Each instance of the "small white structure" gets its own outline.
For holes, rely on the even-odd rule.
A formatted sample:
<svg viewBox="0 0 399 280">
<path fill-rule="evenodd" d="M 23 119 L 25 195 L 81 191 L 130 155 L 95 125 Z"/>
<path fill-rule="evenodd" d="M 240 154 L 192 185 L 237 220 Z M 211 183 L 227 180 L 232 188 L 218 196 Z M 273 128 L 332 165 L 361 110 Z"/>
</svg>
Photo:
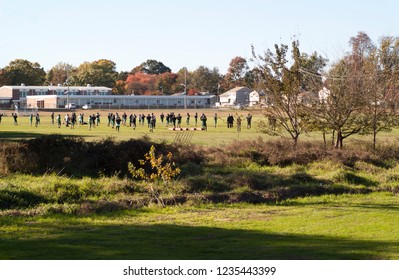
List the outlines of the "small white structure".
<svg viewBox="0 0 399 280">
<path fill-rule="evenodd" d="M 326 103 L 327 99 L 330 95 L 330 89 L 329 91 L 326 87 L 322 87 L 324 88 L 322 89 L 318 92 L 319 102 L 323 104 L 324 103 Z"/>
<path fill-rule="evenodd" d="M 249 97 L 249 106 L 254 106 L 260 104 L 260 95 L 257 91 L 253 90 L 255 91 L 250 92 Z"/>
<path fill-rule="evenodd" d="M 250 95 L 251 91 L 249 88 L 245 87 L 236 87 L 224 93 L 219 96 L 220 106 L 224 107 L 229 106 L 233 106 L 238 104 L 245 105 L 249 105 L 250 103 Z"/>
</svg>

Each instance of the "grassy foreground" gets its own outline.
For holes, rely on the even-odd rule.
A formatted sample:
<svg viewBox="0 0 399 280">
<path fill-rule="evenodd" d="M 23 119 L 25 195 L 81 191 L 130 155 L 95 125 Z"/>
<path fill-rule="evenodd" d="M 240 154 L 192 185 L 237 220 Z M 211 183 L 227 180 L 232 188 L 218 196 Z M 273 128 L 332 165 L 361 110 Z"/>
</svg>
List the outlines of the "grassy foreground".
<svg viewBox="0 0 399 280">
<path fill-rule="evenodd" d="M 227 129 L 222 121 L 206 132 L 196 131 L 191 142 L 196 145 L 177 145 L 174 141 L 177 133 L 162 127 L 150 134 L 145 126 L 134 130 L 123 126 L 120 134 L 103 124 L 90 131 L 85 127 L 72 129 L 64 127 L 59 129 L 50 124 L 47 115 L 45 119 L 39 127 L 30 126 L 26 117 L 21 117 L 20 126 L 14 126 L 9 118 L 3 119 L 0 129 L 0 206 L 0 259 L 399 259 L 399 226 L 397 222 L 399 214 L 399 146 L 392 144 L 379 147 L 377 151 L 368 150 L 363 138 L 344 150 L 329 150 L 320 144 L 303 141 L 295 151 L 290 143 L 282 141 L 265 141 L 268 137 L 260 137 L 255 128 L 242 130 L 239 135 L 236 129 Z M 169 206 L 162 208 L 154 204 L 145 182 L 133 181 L 126 170 L 127 162 L 141 159 L 151 143 L 155 143 L 161 152 L 172 151 L 182 172 L 171 189 L 173 195 L 162 193 Z M 385 142 L 396 141 L 397 131 L 383 137 Z M 42 137 L 54 133 L 61 134 Z M 64 138 L 60 136 L 80 136 Z"/>
<path fill-rule="evenodd" d="M 397 221 L 399 217 L 399 197 L 388 193 L 367 194 L 311 197 L 288 200 L 283 203 L 271 205 L 225 204 L 171 207 L 166 208 L 146 207 L 136 210 L 117 211 L 110 214 L 98 215 L 56 215 L 11 217 L 7 216 L 0 217 L 0 259 L 399 259 L 399 225 Z"/>
</svg>

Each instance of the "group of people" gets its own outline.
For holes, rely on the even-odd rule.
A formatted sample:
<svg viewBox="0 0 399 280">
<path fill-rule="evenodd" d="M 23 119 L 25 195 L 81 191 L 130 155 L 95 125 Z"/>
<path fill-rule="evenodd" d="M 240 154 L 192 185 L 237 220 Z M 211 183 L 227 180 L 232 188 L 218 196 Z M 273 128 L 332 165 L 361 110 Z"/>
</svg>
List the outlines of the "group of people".
<svg viewBox="0 0 399 280">
<path fill-rule="evenodd" d="M 128 116 L 125 112 L 121 114 L 117 113 L 108 113 L 108 122 L 107 126 L 119 132 L 121 126 L 127 126 L 132 127 L 134 131 L 138 125 L 144 126 L 146 124 L 150 131 L 153 132 L 156 126 L 157 118 L 154 113 L 142 114 L 137 114 L 132 113 Z M 85 119 L 84 112 L 77 115 L 74 111 L 72 114 L 67 113 L 62 119 L 61 114 L 55 115 L 53 111 L 51 115 L 51 120 L 53 127 L 56 123 L 59 129 L 63 125 L 72 129 L 74 129 L 77 123 L 79 126 L 88 125 L 89 129 L 90 130 L 100 124 L 100 115 L 98 112 L 89 115 L 86 122 Z M 166 114 L 162 113 L 159 116 L 161 124 L 167 127 L 182 128 L 183 114 L 171 112 Z M 201 123 L 201 127 L 203 130 L 207 130 L 207 116 L 203 113 L 200 115 L 196 112 L 193 117 L 194 121 L 193 125 L 197 127 L 199 120 Z M 237 129 L 241 129 L 241 124 L 242 120 L 240 116 L 235 117 L 230 113 L 227 118 L 227 128 L 233 128 L 234 122 L 237 124 Z M 36 128 L 40 125 L 40 117 L 39 113 L 31 114 L 29 115 L 30 125 L 33 126 L 34 119 Z M 191 117 L 190 112 L 185 114 L 185 125 L 190 127 Z M 247 129 L 251 128 L 252 120 L 252 116 L 250 113 L 246 116 L 247 124 Z M 14 125 L 18 125 L 18 115 L 15 111 L 12 115 L 14 121 Z M 214 121 L 214 126 L 216 129 L 219 118 L 216 112 L 213 117 Z M 0 117 L 0 124 L 3 116 L 1 112 Z"/>
<path fill-rule="evenodd" d="M 233 128 L 234 120 L 234 118 L 232 114 L 229 114 L 227 118 L 227 128 Z M 246 115 L 247 125 L 247 129 L 251 128 L 252 124 L 252 116 L 249 112 L 247 116 Z M 237 130 L 240 130 L 241 128 L 242 119 L 239 115 L 236 120 L 237 126 Z"/>
</svg>

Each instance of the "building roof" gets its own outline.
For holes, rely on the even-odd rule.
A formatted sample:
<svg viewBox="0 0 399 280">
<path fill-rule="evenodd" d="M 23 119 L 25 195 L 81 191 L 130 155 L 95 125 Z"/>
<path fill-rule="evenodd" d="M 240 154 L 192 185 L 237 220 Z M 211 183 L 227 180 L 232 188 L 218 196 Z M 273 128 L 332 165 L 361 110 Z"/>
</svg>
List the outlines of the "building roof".
<svg viewBox="0 0 399 280">
<path fill-rule="evenodd" d="M 103 99 L 107 98 L 122 99 L 171 99 L 175 98 L 176 99 L 181 99 L 185 98 L 190 99 L 197 99 L 212 98 L 216 95 L 198 96 L 192 96 L 188 95 L 186 96 L 182 95 L 178 96 L 170 95 L 72 95 L 74 96 L 69 96 L 69 98 L 90 99 Z M 46 97 L 47 98 L 60 98 L 64 99 L 68 97 L 65 95 L 35 95 L 33 96 L 28 96 L 25 98 L 30 99 L 34 99 Z"/>
<path fill-rule="evenodd" d="M 8 88 L 22 90 L 20 89 L 35 90 L 43 89 L 52 90 L 56 90 L 67 91 L 69 87 L 69 90 L 81 90 L 79 91 L 86 90 L 90 90 L 109 91 L 113 89 L 111 88 L 106 87 L 88 86 L 54 86 L 50 85 L 46 86 L 27 86 L 23 85 L 19 86 L 10 85 L 6 85 L 2 87 Z"/>
<path fill-rule="evenodd" d="M 223 97 L 229 96 L 232 93 L 236 93 L 241 90 L 246 89 L 249 93 L 251 90 L 249 88 L 245 87 L 236 87 L 227 91 L 222 94 L 219 95 Z"/>
</svg>

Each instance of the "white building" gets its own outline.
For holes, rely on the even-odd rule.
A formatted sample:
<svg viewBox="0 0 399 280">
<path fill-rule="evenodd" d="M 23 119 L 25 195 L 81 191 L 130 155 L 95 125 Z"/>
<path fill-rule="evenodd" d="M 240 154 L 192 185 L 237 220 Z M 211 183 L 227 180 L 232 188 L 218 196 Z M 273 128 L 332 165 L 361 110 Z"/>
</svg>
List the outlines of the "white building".
<svg viewBox="0 0 399 280">
<path fill-rule="evenodd" d="M 249 88 L 245 87 L 236 87 L 220 95 L 219 98 L 220 106 L 224 107 L 227 106 L 232 106 L 240 104 L 241 105 L 249 105 L 250 103 L 250 95 L 251 91 Z"/>
<path fill-rule="evenodd" d="M 260 95 L 257 91 L 253 90 L 255 91 L 250 92 L 249 97 L 249 106 L 255 106 L 260 104 Z"/>
<path fill-rule="evenodd" d="M 44 100 L 49 98 L 49 96 L 65 97 L 80 96 L 103 96 L 112 94 L 112 89 L 107 87 L 93 87 L 89 85 L 85 86 L 41 86 L 26 86 L 23 84 L 20 86 L 4 86 L 0 87 L 0 99 L 3 105 L 7 105 L 11 106 L 16 105 L 21 108 L 27 108 L 27 97 L 39 97 Z M 57 104 L 61 106 L 66 104 Z"/>
<path fill-rule="evenodd" d="M 46 108 L 50 109 L 63 108 L 69 103 L 74 103 L 78 109 L 87 104 L 94 108 L 104 109 L 119 108 L 207 108 L 215 105 L 216 95 L 205 95 L 189 96 L 184 94 L 167 96 L 163 95 L 142 96 L 138 95 L 112 95 L 112 88 L 102 87 L 84 87 L 38 86 L 4 86 L 0 88 L 0 102 L 2 102 L 4 107 L 13 108 L 14 104 L 21 108 Z"/>
</svg>

